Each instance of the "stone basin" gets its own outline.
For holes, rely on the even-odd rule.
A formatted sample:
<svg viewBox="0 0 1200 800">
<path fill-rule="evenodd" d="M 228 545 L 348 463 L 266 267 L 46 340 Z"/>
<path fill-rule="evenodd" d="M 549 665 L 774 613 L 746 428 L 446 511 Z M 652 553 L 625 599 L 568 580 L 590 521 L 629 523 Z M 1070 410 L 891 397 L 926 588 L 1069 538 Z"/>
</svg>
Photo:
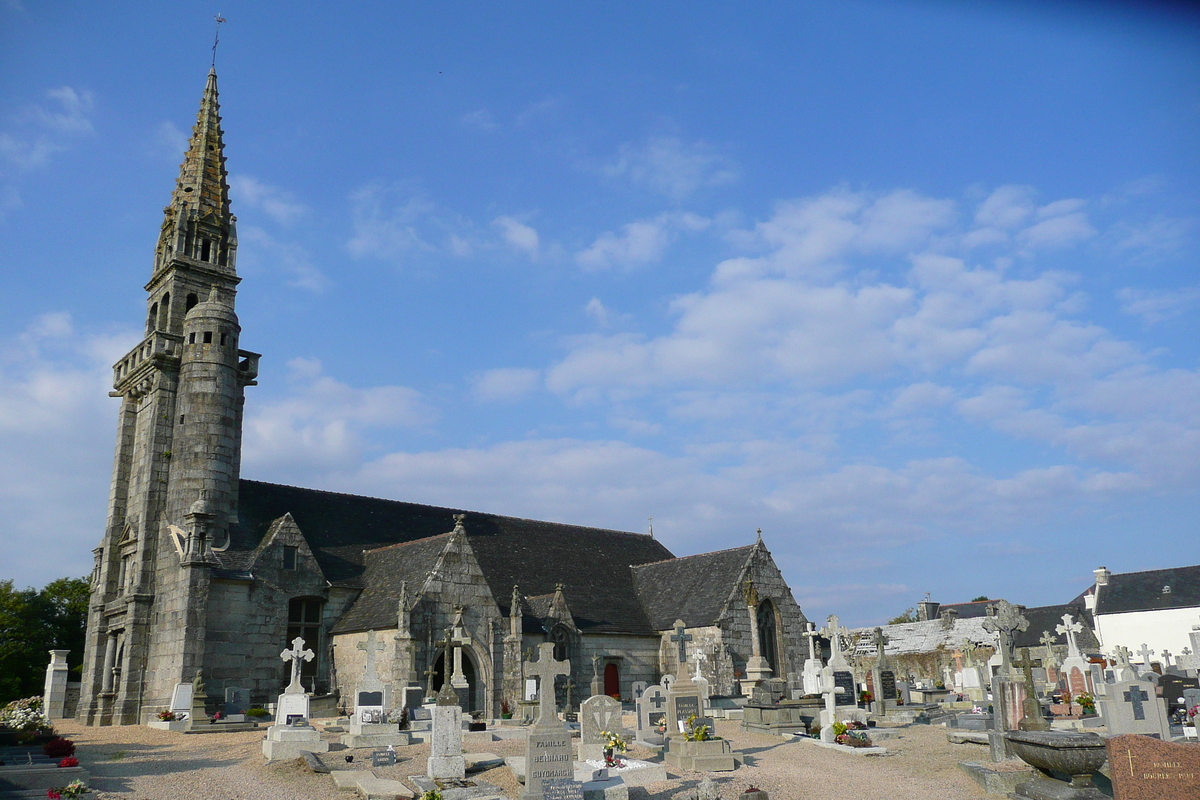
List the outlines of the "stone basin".
<svg viewBox="0 0 1200 800">
<path fill-rule="evenodd" d="M 1103 766 L 1107 757 L 1104 740 L 1095 733 L 1049 731 L 1012 731 L 1004 734 L 1013 751 L 1024 761 L 1047 775 L 1053 772 L 1065 773 L 1072 776 L 1070 786 L 1078 788 L 1088 788 L 1094 786 L 1090 777 Z"/>
</svg>

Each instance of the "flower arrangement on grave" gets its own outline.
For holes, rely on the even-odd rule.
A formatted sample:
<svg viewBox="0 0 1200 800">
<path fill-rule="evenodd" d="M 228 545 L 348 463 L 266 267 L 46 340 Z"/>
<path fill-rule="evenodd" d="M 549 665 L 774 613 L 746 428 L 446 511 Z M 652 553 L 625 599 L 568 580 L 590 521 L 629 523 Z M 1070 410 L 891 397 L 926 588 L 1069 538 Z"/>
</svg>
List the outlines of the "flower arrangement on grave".
<svg viewBox="0 0 1200 800">
<path fill-rule="evenodd" d="M 54 788 L 48 789 L 46 793 L 48 800 L 60 800 L 77 798 L 87 791 L 86 784 L 81 780 L 77 779 L 64 787 L 56 789 Z"/>
<path fill-rule="evenodd" d="M 502 699 L 500 705 L 501 711 L 500 715 L 502 719 L 511 719 L 512 717 L 511 705 L 507 699 Z"/>
<path fill-rule="evenodd" d="M 43 698 L 38 696 L 14 700 L 0 710 L 0 724 L 11 729 L 36 733 L 40 731 L 52 731 L 51 723 L 44 713 L 43 708 Z"/>
<path fill-rule="evenodd" d="M 58 767 L 62 768 L 79 766 L 79 762 L 75 757 L 70 756 L 62 759 L 58 762 Z"/>
<path fill-rule="evenodd" d="M 176 721 L 177 715 L 173 711 L 167 710 L 162 710 L 156 715 L 158 720 L 168 722 Z"/>
<path fill-rule="evenodd" d="M 866 731 L 866 726 L 856 721 L 852 721 L 848 723 L 835 722 L 833 726 L 834 740 L 837 744 L 853 747 L 869 747 L 872 743 Z"/>
<path fill-rule="evenodd" d="M 868 690 L 862 690 L 859 694 L 859 700 L 860 704 L 868 704 L 872 702 L 874 698 L 873 693 Z"/>
<path fill-rule="evenodd" d="M 606 767 L 618 767 L 622 765 L 621 761 L 614 754 L 618 751 L 622 753 L 627 752 L 628 745 L 624 738 L 618 733 L 603 730 L 598 733 L 603 741 L 604 762 Z"/>
<path fill-rule="evenodd" d="M 224 715 L 218 711 L 213 714 L 210 719 L 210 725 L 217 722 L 224 718 Z"/>
<path fill-rule="evenodd" d="M 57 737 L 46 743 L 43 747 L 43 751 L 46 756 L 52 758 L 62 758 L 74 755 L 76 747 L 73 741 L 61 737 Z"/>
<path fill-rule="evenodd" d="M 686 741 L 704 741 L 715 740 L 720 738 L 713 735 L 709 726 L 698 722 L 699 719 L 697 715 L 690 715 L 685 724 L 684 736 Z"/>
<path fill-rule="evenodd" d="M 429 789 L 422 794 L 420 800 L 443 800 L 443 796 L 438 789 Z"/>
<path fill-rule="evenodd" d="M 1081 707 L 1084 714 L 1095 714 L 1096 712 L 1095 700 L 1093 696 L 1087 693 L 1078 695 L 1075 699 L 1075 702 Z"/>
</svg>

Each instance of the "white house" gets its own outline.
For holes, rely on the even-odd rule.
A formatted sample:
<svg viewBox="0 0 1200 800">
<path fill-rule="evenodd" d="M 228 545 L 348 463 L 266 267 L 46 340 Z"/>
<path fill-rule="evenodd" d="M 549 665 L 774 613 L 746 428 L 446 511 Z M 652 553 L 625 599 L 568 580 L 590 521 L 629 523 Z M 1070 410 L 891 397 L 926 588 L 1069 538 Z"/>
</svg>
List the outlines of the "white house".
<svg viewBox="0 0 1200 800">
<path fill-rule="evenodd" d="M 1092 617 L 1092 626 L 1105 653 L 1111 653 L 1118 646 L 1128 647 L 1135 663 L 1142 661 L 1141 650 L 1144 644 L 1152 651 L 1150 661 L 1164 663 L 1163 652 L 1169 652 L 1170 663 L 1176 663 L 1185 650 L 1195 659 L 1200 641 L 1200 565 L 1129 573 L 1113 573 L 1103 566 L 1095 570 L 1095 583 L 1077 598 Z"/>
</svg>

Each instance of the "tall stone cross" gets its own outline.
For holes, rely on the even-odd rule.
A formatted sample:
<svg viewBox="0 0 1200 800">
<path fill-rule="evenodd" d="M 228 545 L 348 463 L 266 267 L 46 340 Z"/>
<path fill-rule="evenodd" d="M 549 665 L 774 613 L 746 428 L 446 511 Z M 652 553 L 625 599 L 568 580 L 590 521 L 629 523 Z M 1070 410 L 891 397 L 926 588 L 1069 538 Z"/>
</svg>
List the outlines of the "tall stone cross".
<svg viewBox="0 0 1200 800">
<path fill-rule="evenodd" d="M 827 619 L 827 626 L 821 629 L 820 634 L 828 638 L 831 644 L 831 656 L 829 665 L 839 667 L 849 667 L 845 660 L 843 650 L 843 643 L 850 630 L 840 624 L 840 619 L 835 615 L 830 615 Z"/>
<path fill-rule="evenodd" d="M 670 641 L 677 643 L 678 649 L 677 657 L 678 655 L 679 670 L 678 674 L 682 677 L 686 677 L 686 643 L 693 640 L 693 635 L 686 633 L 686 626 L 682 620 L 677 620 L 674 626 L 675 633 L 670 636 Z"/>
<path fill-rule="evenodd" d="M 1147 644 L 1144 642 L 1138 652 L 1147 671 L 1150 671 L 1150 656 L 1154 654 L 1154 650 L 1148 648 Z"/>
<path fill-rule="evenodd" d="M 555 726 L 558 721 L 554 700 L 555 694 L 554 683 L 557 676 L 570 674 L 570 660 L 559 661 L 554 659 L 554 644 L 550 642 L 542 642 L 538 648 L 539 657 L 537 662 L 525 662 L 525 674 L 537 676 L 538 682 L 539 714 L 537 727 Z"/>
<path fill-rule="evenodd" d="M 1164 668 L 1171 666 L 1171 659 L 1172 655 L 1169 651 L 1165 649 L 1159 653 L 1162 660 L 1162 664 Z"/>
<path fill-rule="evenodd" d="M 300 681 L 301 661 L 311 661 L 315 655 L 311 649 L 305 649 L 305 642 L 303 638 L 298 637 L 292 640 L 292 649 L 282 651 L 280 656 L 283 661 L 291 661 L 291 681 L 284 691 L 289 694 L 304 693 L 304 688 Z"/>
<path fill-rule="evenodd" d="M 437 705 L 459 705 L 458 697 L 451 684 L 451 669 L 452 651 L 455 641 L 451 629 L 445 629 L 443 638 L 438 643 L 443 651 L 443 682 L 437 696 Z"/>
<path fill-rule="evenodd" d="M 363 685 L 373 687 L 380 683 L 376 668 L 376 654 L 385 649 L 385 644 L 376 640 L 376 630 L 369 630 L 366 641 L 357 643 L 356 648 L 366 652 L 364 672 Z"/>
<path fill-rule="evenodd" d="M 988 615 L 982 625 L 986 631 L 996 634 L 998 638 L 998 646 L 1001 656 L 1001 676 L 1007 678 L 1012 675 L 1012 661 L 1015 632 L 1028 630 L 1028 621 L 1015 606 L 1004 600 L 1000 600 L 988 607 Z"/>
<path fill-rule="evenodd" d="M 1060 634 L 1065 634 L 1068 646 L 1068 658 L 1077 658 L 1081 657 L 1076 638 L 1076 634 L 1082 632 L 1083 628 L 1082 624 L 1078 621 L 1074 621 L 1070 614 L 1064 614 L 1062 617 L 1062 624 L 1056 626 L 1056 632 Z"/>
<path fill-rule="evenodd" d="M 808 639 L 809 657 L 810 660 L 817 660 L 815 645 L 815 640 L 819 635 L 814 624 L 808 621 L 804 635 Z"/>
<path fill-rule="evenodd" d="M 1137 684 L 1130 686 L 1129 690 L 1122 693 L 1124 702 L 1131 703 L 1135 720 L 1145 720 L 1145 710 L 1142 703 L 1150 698 L 1148 694 Z"/>
<path fill-rule="evenodd" d="M 880 627 L 875 627 L 872 642 L 877 647 L 877 667 L 881 669 L 886 668 L 887 664 L 887 660 L 885 652 L 885 646 L 890 640 L 883 632 Z"/>
<path fill-rule="evenodd" d="M 1022 669 L 1026 694 L 1023 704 L 1023 719 L 1019 722 L 1022 730 L 1048 730 L 1049 726 L 1042 714 L 1040 705 L 1037 699 L 1036 689 L 1032 673 L 1034 662 L 1030 657 L 1028 648 L 1021 648 L 1022 660 L 1013 664 Z"/>
</svg>

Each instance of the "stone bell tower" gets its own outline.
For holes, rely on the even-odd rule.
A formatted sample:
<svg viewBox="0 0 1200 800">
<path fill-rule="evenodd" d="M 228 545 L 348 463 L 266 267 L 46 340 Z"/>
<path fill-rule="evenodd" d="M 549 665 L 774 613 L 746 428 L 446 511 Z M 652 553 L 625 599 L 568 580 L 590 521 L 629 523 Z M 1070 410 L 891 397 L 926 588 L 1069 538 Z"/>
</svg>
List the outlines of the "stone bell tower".
<svg viewBox="0 0 1200 800">
<path fill-rule="evenodd" d="M 138 723 L 169 703 L 175 683 L 189 682 L 203 665 L 208 594 L 215 552 L 225 549 L 237 511 L 244 387 L 255 384 L 259 355 L 238 349 L 240 328 L 234 307 L 236 285 L 236 219 L 230 212 L 215 69 L 209 73 L 195 127 L 160 232 L 147 292 L 146 337 L 114 366 L 114 397 L 121 398 L 116 451 L 106 530 L 95 551 L 79 711 L 79 720 L 97 725 Z"/>
</svg>

